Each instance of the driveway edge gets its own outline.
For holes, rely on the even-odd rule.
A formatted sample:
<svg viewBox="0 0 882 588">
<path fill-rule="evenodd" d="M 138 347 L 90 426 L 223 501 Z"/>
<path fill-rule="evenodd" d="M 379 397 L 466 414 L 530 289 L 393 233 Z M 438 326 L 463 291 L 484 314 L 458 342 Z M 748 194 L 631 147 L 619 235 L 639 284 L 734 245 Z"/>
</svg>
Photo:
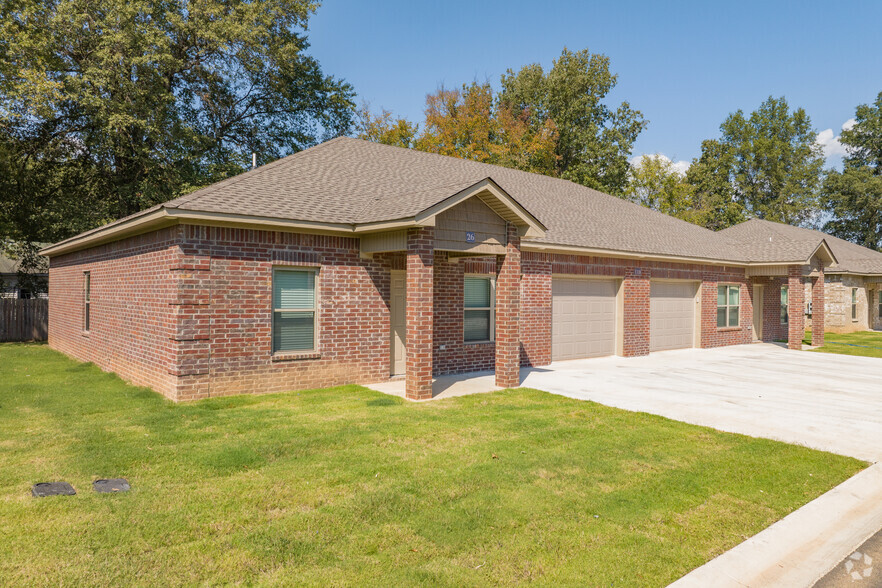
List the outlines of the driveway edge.
<svg viewBox="0 0 882 588">
<path fill-rule="evenodd" d="M 710 585 L 717 588 L 766 587 L 810 587 L 882 527 L 882 464 L 876 463 L 747 540 L 671 584 L 671 588 L 705 588 Z"/>
</svg>

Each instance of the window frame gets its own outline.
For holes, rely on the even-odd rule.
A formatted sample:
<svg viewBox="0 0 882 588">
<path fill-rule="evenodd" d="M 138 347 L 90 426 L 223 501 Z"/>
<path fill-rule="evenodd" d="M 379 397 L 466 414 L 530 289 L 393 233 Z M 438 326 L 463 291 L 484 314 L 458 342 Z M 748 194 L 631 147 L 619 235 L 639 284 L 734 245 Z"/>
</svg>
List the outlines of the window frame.
<svg viewBox="0 0 882 588">
<path fill-rule="evenodd" d="M 851 318 L 852 322 L 858 322 L 858 288 L 854 287 L 851 290 Z"/>
<path fill-rule="evenodd" d="M 464 345 L 469 345 L 491 343 L 495 341 L 495 325 L 496 321 L 495 314 L 496 310 L 495 306 L 496 292 L 496 277 L 492 275 L 482 274 L 464 274 L 463 281 L 463 307 L 462 340 Z M 465 284 L 468 279 L 477 279 L 488 280 L 490 288 L 489 297 L 490 307 L 465 307 Z M 465 330 L 465 317 L 467 311 L 489 311 L 489 338 L 483 339 L 467 340 Z"/>
<path fill-rule="evenodd" d="M 781 286 L 780 291 L 779 297 L 780 307 L 780 323 L 783 325 L 789 325 L 789 309 L 790 305 L 789 300 L 789 286 Z M 784 301 L 784 296 L 785 292 L 787 295 L 787 302 Z"/>
<path fill-rule="evenodd" d="M 88 334 L 91 330 L 91 306 L 92 302 L 91 297 L 91 271 L 84 271 L 83 274 L 84 279 L 83 286 L 83 332 Z"/>
<path fill-rule="evenodd" d="M 315 354 L 319 352 L 320 315 L 319 309 L 320 277 L 320 268 L 312 266 L 299 266 L 280 265 L 272 267 L 271 272 L 270 294 L 271 318 L 270 342 L 272 356 L 304 355 Z M 313 274 L 313 309 L 275 309 L 275 281 L 277 272 L 307 272 Z M 313 348 L 300 350 L 283 350 L 275 348 L 276 327 L 277 315 L 282 312 L 289 313 L 313 313 Z"/>
<path fill-rule="evenodd" d="M 741 316 L 741 284 L 735 283 L 717 283 L 718 294 L 717 311 L 717 329 L 733 329 L 740 328 Z M 733 306 L 730 302 L 730 289 L 735 287 L 738 291 L 738 304 Z M 733 307 L 738 309 L 738 319 L 737 324 L 731 326 L 731 316 L 730 311 Z M 726 316 L 725 325 L 719 325 L 719 309 L 726 308 Z M 719 303 L 719 288 L 726 288 L 725 304 L 721 306 Z"/>
<path fill-rule="evenodd" d="M 878 306 L 878 310 L 877 321 L 882 321 L 882 289 L 881 289 L 877 291 Z"/>
</svg>

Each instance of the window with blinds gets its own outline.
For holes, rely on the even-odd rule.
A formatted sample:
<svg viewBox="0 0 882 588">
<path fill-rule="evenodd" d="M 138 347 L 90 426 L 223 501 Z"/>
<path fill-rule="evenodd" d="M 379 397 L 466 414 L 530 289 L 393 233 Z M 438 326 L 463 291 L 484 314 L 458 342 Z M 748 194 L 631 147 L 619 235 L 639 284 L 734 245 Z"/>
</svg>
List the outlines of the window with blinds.
<svg viewBox="0 0 882 588">
<path fill-rule="evenodd" d="M 310 351 L 316 349 L 316 301 L 315 292 L 316 272 L 312 270 L 277 268 L 273 272 L 273 352 L 298 351 Z"/>
<path fill-rule="evenodd" d="M 465 276 L 464 281 L 464 342 L 473 342 L 492 341 L 495 318 L 494 313 L 494 286 L 492 278 Z"/>
</svg>

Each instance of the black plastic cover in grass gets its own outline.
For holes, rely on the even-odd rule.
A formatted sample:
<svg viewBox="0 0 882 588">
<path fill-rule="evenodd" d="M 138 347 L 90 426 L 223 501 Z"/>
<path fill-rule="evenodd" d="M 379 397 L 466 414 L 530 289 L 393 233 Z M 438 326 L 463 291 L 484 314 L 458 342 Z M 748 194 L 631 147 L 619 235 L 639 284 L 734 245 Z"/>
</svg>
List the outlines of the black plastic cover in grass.
<svg viewBox="0 0 882 588">
<path fill-rule="evenodd" d="M 95 492 L 104 493 L 125 492 L 130 490 L 130 486 L 127 480 L 123 478 L 117 478 L 115 479 L 100 479 L 93 482 L 93 489 Z"/>
<path fill-rule="evenodd" d="M 58 482 L 38 483 L 33 485 L 32 490 L 33 497 L 43 497 L 63 495 L 75 495 L 76 493 L 75 489 L 67 482 L 62 481 Z"/>
</svg>

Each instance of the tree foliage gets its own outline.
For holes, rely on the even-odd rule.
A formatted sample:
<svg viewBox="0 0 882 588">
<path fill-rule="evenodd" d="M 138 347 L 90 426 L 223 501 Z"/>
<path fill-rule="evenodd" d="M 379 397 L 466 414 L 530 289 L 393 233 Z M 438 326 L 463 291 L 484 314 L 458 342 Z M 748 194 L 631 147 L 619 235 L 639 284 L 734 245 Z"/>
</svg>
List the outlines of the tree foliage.
<svg viewBox="0 0 882 588">
<path fill-rule="evenodd" d="M 242 171 L 255 151 L 264 162 L 312 145 L 320 139 L 345 133 L 351 125 L 353 89 L 347 84 L 323 73 L 317 61 L 305 53 L 309 45 L 304 30 L 315 5 L 307 0 L 103 0 L 0 0 L 0 163 L 3 180 L 0 211 L 11 218 L 2 229 L 16 238 L 54 240 L 174 197 L 185 191 Z"/>
<path fill-rule="evenodd" d="M 427 96 L 425 120 L 419 127 L 384 110 L 375 115 L 364 109 L 359 117 L 358 136 L 369 140 L 500 165 L 567 179 L 616 194 L 622 194 L 627 186 L 630 153 L 633 143 L 646 124 L 640 112 L 632 110 L 626 101 L 613 110 L 603 102 L 615 85 L 618 77 L 609 71 L 609 58 L 586 51 L 572 52 L 565 49 L 547 73 L 537 64 L 528 65 L 515 72 L 509 69 L 501 79 L 501 90 L 496 97 L 489 83 L 472 83 L 453 89 L 442 88 Z"/>
<path fill-rule="evenodd" d="M 364 103 L 357 113 L 355 124 L 355 129 L 358 138 L 383 144 L 408 148 L 412 148 L 419 131 L 419 125 L 411 123 L 405 118 L 395 118 L 390 111 L 383 109 L 377 114 L 372 113 L 369 103 Z"/>
<path fill-rule="evenodd" d="M 614 109 L 605 104 L 604 100 L 617 83 L 617 76 L 610 71 L 610 62 L 608 56 L 591 53 L 587 50 L 572 52 L 565 48 L 547 74 L 539 64 L 526 65 L 516 72 L 510 69 L 502 77 L 501 103 L 515 112 L 529 112 L 529 122 L 536 131 L 549 120 L 555 124 L 558 135 L 555 151 L 557 158 L 554 175 L 597 189 L 616 194 L 622 194 L 627 186 L 629 166 L 628 161 L 634 141 L 647 124 L 639 110 L 633 110 L 627 102 L 623 102 Z"/>
<path fill-rule="evenodd" d="M 529 123 L 530 111 L 516 112 L 495 100 L 490 84 L 473 83 L 458 89 L 439 89 L 436 93 L 427 95 L 424 130 L 415 143 L 416 148 L 423 151 L 441 154 L 544 174 L 554 174 L 555 152 L 557 133 L 553 123 L 547 121 L 535 130 Z"/>
<path fill-rule="evenodd" d="M 704 141 L 696 170 L 687 177 L 696 190 L 697 206 L 712 212 L 713 225 L 723 228 L 748 217 L 755 217 L 794 225 L 807 224 L 814 220 L 818 211 L 818 194 L 822 177 L 823 156 L 821 147 L 814 141 L 816 136 L 809 117 L 802 108 L 791 111 L 785 98 L 770 97 L 748 116 L 740 110 L 728 116 L 720 127 L 722 135 L 719 140 Z"/>
<path fill-rule="evenodd" d="M 831 170 L 825 179 L 822 192 L 822 204 L 833 217 L 825 224 L 825 230 L 836 236 L 882 252 L 882 92 L 880 92 L 874 104 L 857 106 L 854 127 L 842 132 L 840 140 L 847 150 L 842 172 Z"/>
</svg>

